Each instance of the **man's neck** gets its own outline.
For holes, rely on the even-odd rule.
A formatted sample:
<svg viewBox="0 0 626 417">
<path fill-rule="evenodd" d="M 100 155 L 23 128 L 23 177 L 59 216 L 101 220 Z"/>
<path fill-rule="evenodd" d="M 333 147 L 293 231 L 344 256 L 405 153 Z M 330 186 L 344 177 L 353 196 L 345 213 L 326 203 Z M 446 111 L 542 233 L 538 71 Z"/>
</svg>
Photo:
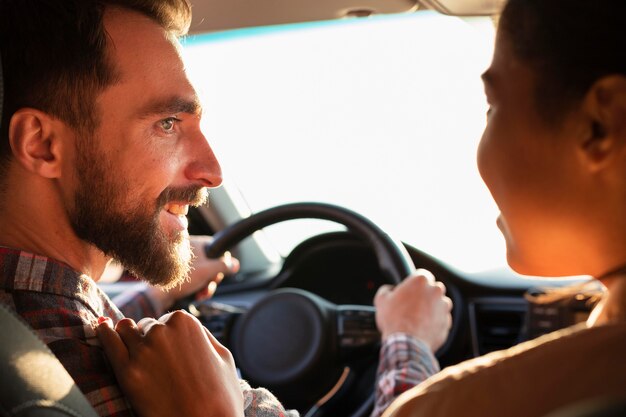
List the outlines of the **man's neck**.
<svg viewBox="0 0 626 417">
<path fill-rule="evenodd" d="M 0 245 L 26 251 L 54 259 L 64 263 L 76 270 L 89 276 L 96 281 L 100 278 L 111 259 L 94 246 L 78 238 L 74 232 L 63 206 L 54 201 L 57 197 L 35 187 L 26 192 L 20 193 L 7 192 L 7 195 L 15 195 L 15 198 L 5 199 L 0 210 Z M 39 193 L 35 199 L 35 193 Z"/>
<path fill-rule="evenodd" d="M 96 248 L 81 241 L 82 250 L 71 250 L 70 247 L 76 247 L 67 239 L 47 239 L 46 237 L 34 238 L 26 237 L 26 234 L 14 234 L 29 227 L 19 227 L 5 232 L 5 223 L 3 220 L 0 224 L 0 246 L 10 247 L 50 258 L 64 263 L 76 270 L 91 277 L 94 281 L 98 281 L 110 260 L 110 259 Z"/>
</svg>

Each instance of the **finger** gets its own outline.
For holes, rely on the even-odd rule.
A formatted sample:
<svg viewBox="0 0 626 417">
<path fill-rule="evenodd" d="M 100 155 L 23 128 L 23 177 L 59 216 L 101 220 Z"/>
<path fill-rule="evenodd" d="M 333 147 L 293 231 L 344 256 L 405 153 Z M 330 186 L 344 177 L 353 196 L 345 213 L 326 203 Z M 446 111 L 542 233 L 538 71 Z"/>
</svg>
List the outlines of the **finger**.
<svg viewBox="0 0 626 417">
<path fill-rule="evenodd" d="M 102 345 L 103 349 L 113 368 L 115 373 L 127 367 L 129 360 L 129 353 L 127 347 L 118 333 L 114 330 L 112 322 L 110 318 L 101 318 L 99 321 L 100 324 L 96 327 L 96 333 Z"/>
<path fill-rule="evenodd" d="M 196 293 L 194 297 L 195 301 L 201 301 L 211 297 L 213 295 L 210 291 L 209 285 L 207 285 L 207 286 L 203 288 Z"/>
<path fill-rule="evenodd" d="M 166 325 L 171 320 L 171 326 L 175 327 L 179 327 L 183 326 L 188 328 L 189 334 L 195 334 L 196 330 L 201 330 L 208 339 L 208 341 L 213 351 L 218 347 L 224 348 L 223 347 L 198 319 L 184 310 L 177 310 L 164 315 L 158 321 Z"/>
<path fill-rule="evenodd" d="M 422 268 L 418 268 L 415 273 L 419 276 L 422 276 L 426 278 L 429 283 L 434 284 L 436 280 L 435 279 L 434 275 L 428 270 Z"/>
<path fill-rule="evenodd" d="M 378 289 L 374 297 L 374 303 L 377 304 L 383 299 L 389 296 L 389 295 L 393 290 L 394 287 L 391 285 L 383 285 L 378 288 Z"/>
<path fill-rule="evenodd" d="M 217 289 L 217 282 L 213 281 L 209 283 L 206 290 L 207 299 L 213 296 Z"/>
<path fill-rule="evenodd" d="M 137 329 L 138 327 L 140 333 L 145 336 L 150 330 L 153 326 L 158 325 L 163 325 L 163 324 L 155 319 L 150 317 L 146 317 L 137 322 Z"/>
<path fill-rule="evenodd" d="M 220 258 L 226 269 L 224 272 L 227 274 L 233 274 L 239 271 L 239 266 L 240 266 L 239 262 L 236 258 L 232 257 L 231 253 L 228 251 Z"/>
<path fill-rule="evenodd" d="M 142 342 L 142 336 L 134 320 L 126 318 L 119 321 L 116 326 L 115 329 L 128 349 L 129 354 L 133 355 L 132 354 L 137 346 Z"/>
<path fill-rule="evenodd" d="M 391 293 L 394 287 L 394 286 L 387 284 L 386 284 L 379 287 L 376 293 L 376 297 L 383 296 L 386 294 Z"/>
<path fill-rule="evenodd" d="M 170 319 L 175 311 L 183 312 L 185 310 L 175 310 L 162 315 L 158 320 L 160 322 L 164 324 Z"/>
<path fill-rule="evenodd" d="M 213 346 L 217 346 L 221 347 L 223 346 L 215 337 L 206 327 L 202 326 L 205 333 L 207 337 Z"/>
<path fill-rule="evenodd" d="M 229 360 L 232 356 L 230 351 L 215 338 L 215 337 L 206 327 L 202 326 L 203 329 L 209 341 L 213 351 L 223 358 L 226 356 Z"/>
<path fill-rule="evenodd" d="M 159 322 L 164 324 L 168 323 L 168 321 L 172 320 L 176 321 L 177 320 L 190 320 L 196 324 L 201 325 L 199 320 L 194 316 L 185 310 L 180 309 L 178 310 L 171 311 L 161 316 L 158 320 Z"/>
<path fill-rule="evenodd" d="M 231 269 L 231 273 L 233 274 L 239 272 L 240 268 L 240 263 L 238 259 L 234 257 L 231 260 L 232 264 Z"/>
<path fill-rule="evenodd" d="M 407 278 L 397 285 L 396 289 L 402 293 L 417 291 L 421 288 L 426 287 L 429 283 L 428 278 L 421 274 L 416 273 L 405 277 Z"/>
<path fill-rule="evenodd" d="M 226 275 L 230 275 L 234 274 L 239 271 L 240 263 L 236 258 L 232 257 L 231 253 L 227 251 L 219 258 L 215 260 L 212 260 L 212 262 L 218 262 L 218 270 L 220 274 Z"/>
</svg>

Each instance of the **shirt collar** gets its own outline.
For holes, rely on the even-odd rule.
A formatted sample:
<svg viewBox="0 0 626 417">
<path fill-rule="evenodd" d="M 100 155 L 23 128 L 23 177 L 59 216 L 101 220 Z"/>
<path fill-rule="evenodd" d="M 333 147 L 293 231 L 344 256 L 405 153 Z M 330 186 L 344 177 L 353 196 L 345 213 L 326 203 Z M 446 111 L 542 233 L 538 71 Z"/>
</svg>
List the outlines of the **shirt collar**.
<svg viewBox="0 0 626 417">
<path fill-rule="evenodd" d="M 99 312 L 109 307 L 110 301 L 107 296 L 103 293 L 92 278 L 75 270 L 68 265 L 57 260 L 17 249 L 9 248 L 0 246 L 0 289 L 9 291 L 13 290 L 28 291 L 57 295 L 75 299 Z"/>
</svg>

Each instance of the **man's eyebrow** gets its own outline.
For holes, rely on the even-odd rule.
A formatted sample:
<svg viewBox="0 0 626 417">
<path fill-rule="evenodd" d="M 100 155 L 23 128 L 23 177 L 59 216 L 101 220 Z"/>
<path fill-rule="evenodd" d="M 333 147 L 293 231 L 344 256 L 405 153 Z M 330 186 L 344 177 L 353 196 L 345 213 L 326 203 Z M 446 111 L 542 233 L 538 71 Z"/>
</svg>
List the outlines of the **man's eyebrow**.
<svg viewBox="0 0 626 417">
<path fill-rule="evenodd" d="M 176 96 L 148 103 L 146 106 L 139 110 L 139 117 L 144 118 L 155 115 L 161 115 L 183 113 L 193 114 L 198 116 L 202 114 L 202 107 L 198 98 L 196 97 L 189 99 L 177 96 Z"/>
</svg>

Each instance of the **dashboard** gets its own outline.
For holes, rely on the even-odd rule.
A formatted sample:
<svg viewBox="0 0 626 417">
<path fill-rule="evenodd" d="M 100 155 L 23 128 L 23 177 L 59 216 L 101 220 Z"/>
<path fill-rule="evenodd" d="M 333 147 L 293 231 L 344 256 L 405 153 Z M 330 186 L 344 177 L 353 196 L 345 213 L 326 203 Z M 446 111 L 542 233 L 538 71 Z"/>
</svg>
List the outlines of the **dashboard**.
<svg viewBox="0 0 626 417">
<path fill-rule="evenodd" d="M 281 274 L 277 277 L 273 284 L 273 288 L 281 288 L 292 287 L 309 291 L 335 304 L 347 304 L 372 305 L 377 289 L 382 285 L 391 283 L 380 271 L 373 250 L 363 243 L 348 233 L 333 233 L 315 237 L 307 240 L 293 250 L 285 261 Z"/>
<path fill-rule="evenodd" d="M 518 276 L 507 270 L 473 274 L 463 273 L 409 245 L 405 246 L 417 268 L 429 269 L 446 286 L 448 295 L 454 302 L 453 317 L 454 324 L 447 342 L 437 354 L 443 367 L 496 350 L 510 347 L 526 339 L 536 331 L 528 320 L 530 306 L 525 296 L 528 290 L 542 285 L 559 286 L 571 284 L 573 280 L 549 280 Z M 332 303 L 340 305 L 352 304 L 372 306 L 377 289 L 382 285 L 391 283 L 380 270 L 373 250 L 365 243 L 350 232 L 334 232 L 315 236 L 300 243 L 285 259 L 279 271 L 268 271 L 255 279 L 244 279 L 249 283 L 244 291 L 240 285 L 223 285 L 215 296 L 217 301 L 248 308 L 273 290 L 292 288 L 308 291 Z M 560 321 L 545 331 L 564 326 Z"/>
<path fill-rule="evenodd" d="M 453 301 L 453 327 L 447 342 L 437 354 L 443 366 L 454 364 L 466 359 L 515 345 L 519 342 L 565 325 L 563 317 L 570 315 L 570 309 L 550 318 L 540 317 L 539 325 L 545 327 L 548 319 L 555 321 L 544 329 L 536 329 L 529 321 L 529 317 L 538 317 L 537 312 L 557 310 L 541 308 L 534 310 L 525 297 L 528 290 L 543 285 L 550 287 L 568 285 L 576 280 L 550 280 L 517 276 L 508 271 L 495 271 L 476 274 L 463 273 L 409 245 L 405 246 L 415 265 L 429 270 L 446 285 L 448 295 Z M 211 329 L 219 336 L 224 326 L 220 319 L 221 307 L 215 312 L 212 305 L 232 306 L 244 313 L 274 290 L 293 288 L 310 292 L 336 305 L 357 305 L 372 306 L 377 289 L 382 285 L 391 283 L 380 270 L 373 250 L 365 243 L 350 232 L 334 232 L 314 236 L 302 242 L 286 257 L 281 265 L 275 265 L 268 269 L 243 276 L 228 277 L 220 286 L 214 298 L 199 306 L 206 316 L 217 316 L 217 327 Z M 106 292 L 112 295 L 124 291 L 124 283 L 102 285 Z M 590 307 L 578 305 L 575 314 L 579 319 L 588 313 Z"/>
</svg>

